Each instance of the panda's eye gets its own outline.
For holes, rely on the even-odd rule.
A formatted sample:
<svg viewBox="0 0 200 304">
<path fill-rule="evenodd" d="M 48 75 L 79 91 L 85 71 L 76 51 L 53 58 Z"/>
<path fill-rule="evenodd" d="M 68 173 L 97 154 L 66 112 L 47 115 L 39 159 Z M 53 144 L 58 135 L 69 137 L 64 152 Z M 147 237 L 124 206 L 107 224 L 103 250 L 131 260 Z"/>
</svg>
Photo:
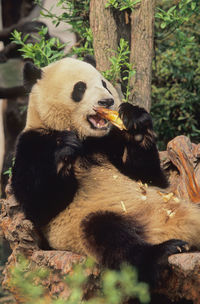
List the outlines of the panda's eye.
<svg viewBox="0 0 200 304">
<path fill-rule="evenodd" d="M 105 89 L 107 89 L 107 90 L 112 96 L 112 94 L 108 88 L 107 87 L 107 85 L 105 81 L 103 80 L 102 79 L 102 84 Z"/>
<path fill-rule="evenodd" d="M 80 102 L 82 99 L 87 87 L 86 85 L 87 84 L 81 81 L 80 81 L 78 82 L 74 85 L 74 86 L 72 94 L 72 99 L 76 102 Z"/>
</svg>

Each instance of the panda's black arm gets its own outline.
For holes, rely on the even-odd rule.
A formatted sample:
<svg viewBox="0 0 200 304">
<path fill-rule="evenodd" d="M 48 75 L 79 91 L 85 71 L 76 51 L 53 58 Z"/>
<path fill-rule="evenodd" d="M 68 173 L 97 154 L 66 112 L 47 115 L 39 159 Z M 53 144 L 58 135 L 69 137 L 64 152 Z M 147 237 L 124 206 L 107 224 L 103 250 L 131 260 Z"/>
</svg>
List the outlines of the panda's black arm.
<svg viewBox="0 0 200 304">
<path fill-rule="evenodd" d="M 22 133 L 19 137 L 16 148 L 15 163 L 13 167 L 11 181 L 14 194 L 21 205 L 27 217 L 31 220 L 38 226 L 48 223 L 50 219 L 66 207 L 66 205 L 72 201 L 75 192 L 77 188 L 77 183 L 73 173 L 72 163 L 75 156 L 80 147 L 79 143 L 75 135 L 68 131 L 63 132 L 55 131 L 31 130 Z"/>
<path fill-rule="evenodd" d="M 134 179 L 142 181 L 144 183 L 148 183 L 160 187 L 165 188 L 169 185 L 166 177 L 161 168 L 160 163 L 159 155 L 155 143 L 152 143 L 152 145 L 146 148 L 132 141 L 126 143 L 124 153 L 124 159 L 122 172 L 124 170 L 128 176 Z"/>
<path fill-rule="evenodd" d="M 144 109 L 137 106 L 134 106 L 128 103 L 123 103 L 120 105 L 119 112 L 120 116 L 127 130 L 122 132 L 124 148 L 122 158 L 122 170 L 126 174 L 135 179 L 165 188 L 168 184 L 167 180 L 161 168 L 160 163 L 159 155 L 156 144 L 152 121 L 150 114 Z"/>
</svg>

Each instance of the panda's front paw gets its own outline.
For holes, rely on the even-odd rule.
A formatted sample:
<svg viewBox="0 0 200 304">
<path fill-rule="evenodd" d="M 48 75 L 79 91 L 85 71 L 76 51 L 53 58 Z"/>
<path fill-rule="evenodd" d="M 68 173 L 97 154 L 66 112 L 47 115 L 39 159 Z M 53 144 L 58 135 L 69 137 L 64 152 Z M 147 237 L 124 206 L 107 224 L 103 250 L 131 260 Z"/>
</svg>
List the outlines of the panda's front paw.
<svg viewBox="0 0 200 304">
<path fill-rule="evenodd" d="M 125 102 L 120 105 L 119 110 L 119 114 L 121 119 L 122 119 L 125 126 L 127 130 L 131 133 L 144 133 L 147 129 L 151 129 L 153 128 L 151 116 L 150 115 L 145 109 L 138 106 L 134 106 L 127 102 Z"/>
<path fill-rule="evenodd" d="M 55 160 L 57 165 L 59 169 L 58 171 L 60 171 L 61 167 L 71 167 L 71 163 L 75 160 L 77 156 L 81 154 L 82 148 L 82 143 L 81 141 L 74 132 L 68 131 L 62 131 L 64 132 L 59 132 L 56 139 L 56 145 Z"/>
<path fill-rule="evenodd" d="M 129 134 L 131 134 L 136 142 L 138 142 L 144 145 L 145 146 L 149 146 L 150 142 L 154 142 L 155 138 L 155 135 L 153 131 L 153 127 L 152 120 L 150 115 L 145 109 L 138 106 L 134 106 L 129 103 L 125 102 L 120 105 L 119 110 L 119 115 L 123 122 Z"/>
</svg>

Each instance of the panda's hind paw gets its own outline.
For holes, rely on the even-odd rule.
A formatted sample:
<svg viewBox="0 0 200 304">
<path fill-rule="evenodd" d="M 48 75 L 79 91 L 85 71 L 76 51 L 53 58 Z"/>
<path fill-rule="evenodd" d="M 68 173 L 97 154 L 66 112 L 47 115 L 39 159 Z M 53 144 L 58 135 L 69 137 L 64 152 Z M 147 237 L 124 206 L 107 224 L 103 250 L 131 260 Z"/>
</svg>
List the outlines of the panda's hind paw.
<svg viewBox="0 0 200 304">
<path fill-rule="evenodd" d="M 177 239 L 171 239 L 169 240 L 164 242 L 153 246 L 153 255 L 155 260 L 157 264 L 163 265 L 168 263 L 168 257 L 171 255 L 175 254 L 188 252 L 190 249 L 189 245 L 187 242 Z"/>
<path fill-rule="evenodd" d="M 153 288 L 158 286 L 162 281 L 162 277 L 163 271 L 164 269 L 168 269 L 169 264 L 168 261 L 168 257 L 174 254 L 189 252 L 190 248 L 187 242 L 177 239 L 172 239 L 162 243 L 154 245 L 148 248 L 150 249 L 145 251 L 144 258 L 142 265 L 141 270 L 139 277 L 141 281 L 147 281 Z"/>
</svg>

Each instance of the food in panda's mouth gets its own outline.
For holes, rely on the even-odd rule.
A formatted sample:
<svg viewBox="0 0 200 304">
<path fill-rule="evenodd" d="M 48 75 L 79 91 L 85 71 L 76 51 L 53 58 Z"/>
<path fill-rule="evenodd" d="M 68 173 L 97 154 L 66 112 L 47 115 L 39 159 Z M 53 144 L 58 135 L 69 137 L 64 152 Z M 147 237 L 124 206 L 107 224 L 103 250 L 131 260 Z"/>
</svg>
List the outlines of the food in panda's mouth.
<svg viewBox="0 0 200 304">
<path fill-rule="evenodd" d="M 88 115 L 88 117 L 87 118 L 92 127 L 96 129 L 105 129 L 107 127 L 108 123 L 108 121 L 106 119 L 102 118 L 102 116 L 98 113 L 94 115 Z"/>
<path fill-rule="evenodd" d="M 120 129 L 121 130 L 126 130 L 126 127 L 124 125 L 122 120 L 120 119 L 119 114 L 118 112 L 113 110 L 101 107 L 96 107 L 98 108 L 94 108 L 94 109 L 100 116 L 101 117 L 109 121 L 114 125 Z"/>
</svg>

